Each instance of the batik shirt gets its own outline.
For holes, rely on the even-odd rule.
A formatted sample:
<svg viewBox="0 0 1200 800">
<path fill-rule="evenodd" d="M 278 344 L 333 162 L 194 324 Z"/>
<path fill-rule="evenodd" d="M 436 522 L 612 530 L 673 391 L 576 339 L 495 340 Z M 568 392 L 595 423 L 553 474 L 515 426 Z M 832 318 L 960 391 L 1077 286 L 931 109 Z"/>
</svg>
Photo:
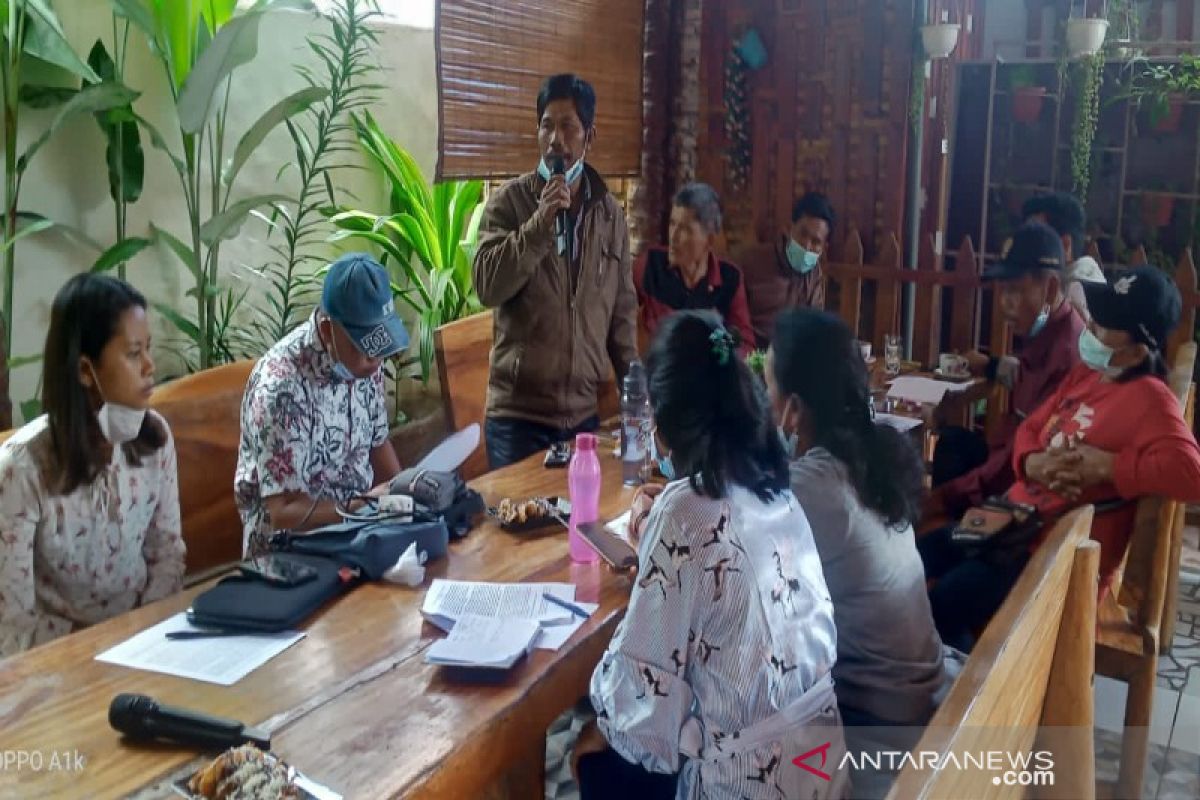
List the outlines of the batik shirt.
<svg viewBox="0 0 1200 800">
<path fill-rule="evenodd" d="M 333 375 L 334 360 L 319 340 L 314 316 L 275 344 L 257 364 L 249 377 L 241 409 L 241 436 L 235 480 L 236 501 L 243 523 L 244 549 L 250 551 L 252 536 L 257 548 L 269 527 L 265 512 L 264 498 L 297 491 L 315 499 L 344 502 L 374 486 L 370 452 L 388 440 L 388 426 L 382 370 L 366 380 L 345 381 Z"/>
<path fill-rule="evenodd" d="M 13 654 L 179 591 L 185 567 L 185 548 L 181 533 L 175 448 L 165 421 L 154 415 L 167 434 L 166 444 L 132 464 L 122 447 L 113 448 L 112 460 L 90 484 L 82 485 L 69 494 L 56 494 L 45 484 L 41 467 L 52 458 L 48 421 L 45 415 L 27 424 L 0 447 L 0 658 Z"/>
<path fill-rule="evenodd" d="M 725 500 L 715 500 L 696 494 L 686 480 L 670 483 L 653 506 L 639 550 L 639 571 L 626 614 L 591 680 L 591 693 L 600 728 L 610 745 L 627 760 L 655 772 L 680 772 L 679 798 L 782 798 L 784 786 L 803 781 L 805 800 L 828 796 L 830 784 L 802 771 L 789 760 L 806 737 L 803 730 L 789 731 L 762 748 L 726 757 L 685 760 L 680 755 L 681 731 L 690 716 L 699 719 L 705 755 L 716 756 L 744 730 L 790 704 L 831 671 L 837 655 L 833 610 L 811 529 L 798 503 L 789 490 L 768 504 L 738 487 Z M 827 713 L 838 724 L 834 703 Z"/>
</svg>

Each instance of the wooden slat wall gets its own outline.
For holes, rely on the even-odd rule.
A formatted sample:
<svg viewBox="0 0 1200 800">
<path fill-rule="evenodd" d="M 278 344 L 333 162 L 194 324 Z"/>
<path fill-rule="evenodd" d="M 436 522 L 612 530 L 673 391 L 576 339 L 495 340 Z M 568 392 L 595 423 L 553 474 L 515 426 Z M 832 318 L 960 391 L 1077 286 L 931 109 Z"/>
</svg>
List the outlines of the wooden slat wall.
<svg viewBox="0 0 1200 800">
<path fill-rule="evenodd" d="M 558 0 L 550 10 L 541 0 L 439 0 L 436 36 L 440 109 L 438 179 L 507 177 L 520 174 L 534 167 L 538 156 L 536 98 L 542 79 L 554 73 L 575 72 L 593 84 L 597 94 L 597 140 L 588 159 L 605 176 L 628 176 L 639 174 L 642 143 L 642 61 L 644 0 Z"/>
<path fill-rule="evenodd" d="M 810 188 L 828 192 L 841 220 L 835 242 L 847 240 L 840 231 L 862 231 L 867 257 L 878 258 L 886 241 L 882 232 L 901 230 L 912 50 L 912 3 L 901 0 L 824 0 L 772 2 L 728 0 L 705 4 L 702 57 L 703 90 L 697 178 L 712 184 L 721 194 L 727 210 L 726 230 L 731 247 L 747 241 L 767 241 L 790 223 L 791 206 L 797 196 Z M 753 24 L 767 45 L 769 63 L 749 78 L 753 156 L 750 181 L 744 191 L 734 191 L 726 179 L 723 82 L 725 60 L 732 42 Z M 835 246 L 833 256 L 845 259 Z"/>
</svg>

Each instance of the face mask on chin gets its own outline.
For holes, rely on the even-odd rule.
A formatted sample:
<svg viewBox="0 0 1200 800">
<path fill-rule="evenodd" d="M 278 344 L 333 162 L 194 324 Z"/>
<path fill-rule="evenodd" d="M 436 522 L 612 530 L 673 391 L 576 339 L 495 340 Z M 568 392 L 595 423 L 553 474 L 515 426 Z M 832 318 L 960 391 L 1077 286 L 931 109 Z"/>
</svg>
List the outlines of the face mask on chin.
<svg viewBox="0 0 1200 800">
<path fill-rule="evenodd" d="M 584 169 L 584 159 L 581 155 L 569 169 L 567 169 L 564 176 L 568 186 L 572 185 L 578 180 Z M 549 181 L 552 176 L 552 172 L 544 156 L 539 162 L 537 168 L 537 173 L 544 180 Z"/>
<path fill-rule="evenodd" d="M 1081 360 L 1090 368 L 1109 377 L 1118 377 L 1123 370 L 1111 366 L 1111 360 L 1116 350 L 1101 342 L 1089 329 L 1085 328 L 1080 335 L 1078 345 Z"/>
<path fill-rule="evenodd" d="M 92 375 L 97 392 L 101 396 L 102 404 L 97 413 L 97 421 L 103 436 L 113 445 L 119 445 L 135 440 L 139 434 L 146 414 L 146 409 L 127 406 L 107 401 L 93 366 L 88 361 L 88 368 Z"/>
</svg>

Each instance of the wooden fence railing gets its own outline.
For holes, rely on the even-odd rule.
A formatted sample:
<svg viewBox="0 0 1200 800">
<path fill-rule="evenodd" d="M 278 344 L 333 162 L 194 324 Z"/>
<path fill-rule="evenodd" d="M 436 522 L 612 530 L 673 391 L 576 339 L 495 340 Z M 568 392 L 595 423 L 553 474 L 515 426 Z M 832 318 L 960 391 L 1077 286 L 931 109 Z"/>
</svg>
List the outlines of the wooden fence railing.
<svg viewBox="0 0 1200 800">
<path fill-rule="evenodd" d="M 837 294 L 837 312 L 859 336 L 872 342 L 876 353 L 882 353 L 884 334 L 900 332 L 901 302 L 906 284 L 915 286 L 915 307 L 912 345 L 913 359 L 927 365 L 936 365 L 939 352 L 966 352 L 986 344 L 992 354 L 1003 355 L 1011 350 L 1011 336 L 999 306 L 999 294 L 988 291 L 990 314 L 983 316 L 986 286 L 981 273 L 981 263 L 969 238 L 964 239 L 956 253 L 947 258 L 956 268 L 945 271 L 935 253 L 932 239 L 924 241 L 917 270 L 903 268 L 899 239 L 892 233 L 886 236 L 876 264 L 864 264 L 862 241 L 857 231 L 851 230 L 844 248 L 844 260 L 824 266 L 831 285 L 830 294 Z M 1168 361 L 1181 343 L 1194 339 L 1200 299 L 1197 271 L 1189 248 L 1175 265 L 1174 279 L 1183 300 L 1183 316 L 1169 344 Z M 1130 258 L 1131 266 L 1149 263 L 1144 248 L 1139 247 Z M 949 333 L 943 338 L 943 320 L 948 320 Z M 864 296 L 873 297 L 875 302 L 864 304 Z M 982 336 L 985 320 L 988 326 L 987 337 Z M 1094 247 L 1088 250 L 1099 261 Z"/>
</svg>

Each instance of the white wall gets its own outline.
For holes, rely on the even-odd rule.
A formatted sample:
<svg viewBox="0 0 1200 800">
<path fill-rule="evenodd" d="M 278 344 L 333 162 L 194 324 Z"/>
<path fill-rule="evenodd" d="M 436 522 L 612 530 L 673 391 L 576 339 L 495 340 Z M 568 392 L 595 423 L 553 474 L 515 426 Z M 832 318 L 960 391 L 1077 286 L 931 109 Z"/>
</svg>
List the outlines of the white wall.
<svg viewBox="0 0 1200 800">
<path fill-rule="evenodd" d="M 80 117 L 42 149 L 25 177 L 20 206 L 78 228 L 106 247 L 115 241 L 112 203 L 108 194 L 103 137 L 91 117 Z M 437 106 L 433 31 L 386 23 L 379 25 L 378 59 L 383 70 L 377 77 L 386 88 L 372 112 L 385 130 L 414 156 L 430 178 L 436 162 Z M 306 14 L 279 11 L 261 24 L 258 59 L 237 71 L 230 107 L 230 150 L 249 125 L 272 103 L 304 85 L 293 67 L 304 62 L 319 75 L 321 66 L 305 45 L 305 36 L 322 30 L 323 24 Z M 69 276 L 90 266 L 97 254 L 51 230 L 19 242 L 15 285 L 13 353 L 17 357 L 41 352 L 53 294 Z M 143 197 L 129 209 L 129 235 L 146 235 L 151 221 L 186 240 L 187 222 L 175 169 L 142 137 L 147 160 Z M 179 136 L 163 72 L 138 33 L 132 32 L 125 82 L 144 93 L 134 106 L 174 145 Z M 128 278 L 153 301 L 166 302 L 191 314 L 195 300 L 184 296 L 192 280 L 169 253 L 149 248 L 128 265 Z M 261 146 L 239 177 L 237 191 L 244 195 L 274 191 L 291 192 L 295 188 L 287 176 L 275 187 L 276 175 L 293 150 L 286 131 L 280 128 Z M 107 0 L 72 0 L 55 4 L 71 42 L 84 57 L 99 36 L 111 51 L 111 19 Z M 221 251 L 224 276 L 244 275 L 246 265 L 260 265 L 265 258 L 265 226 L 252 220 Z M 346 169 L 335 182 L 343 203 L 381 211 L 382 186 L 373 172 Z M 12 373 L 11 394 L 15 405 L 35 396 L 41 364 L 19 368 Z M 22 110 L 21 147 L 36 136 L 54 112 Z M 160 377 L 179 373 L 179 363 L 158 346 Z M 169 324 L 157 319 L 154 334 L 160 345 L 176 335 Z"/>
</svg>

